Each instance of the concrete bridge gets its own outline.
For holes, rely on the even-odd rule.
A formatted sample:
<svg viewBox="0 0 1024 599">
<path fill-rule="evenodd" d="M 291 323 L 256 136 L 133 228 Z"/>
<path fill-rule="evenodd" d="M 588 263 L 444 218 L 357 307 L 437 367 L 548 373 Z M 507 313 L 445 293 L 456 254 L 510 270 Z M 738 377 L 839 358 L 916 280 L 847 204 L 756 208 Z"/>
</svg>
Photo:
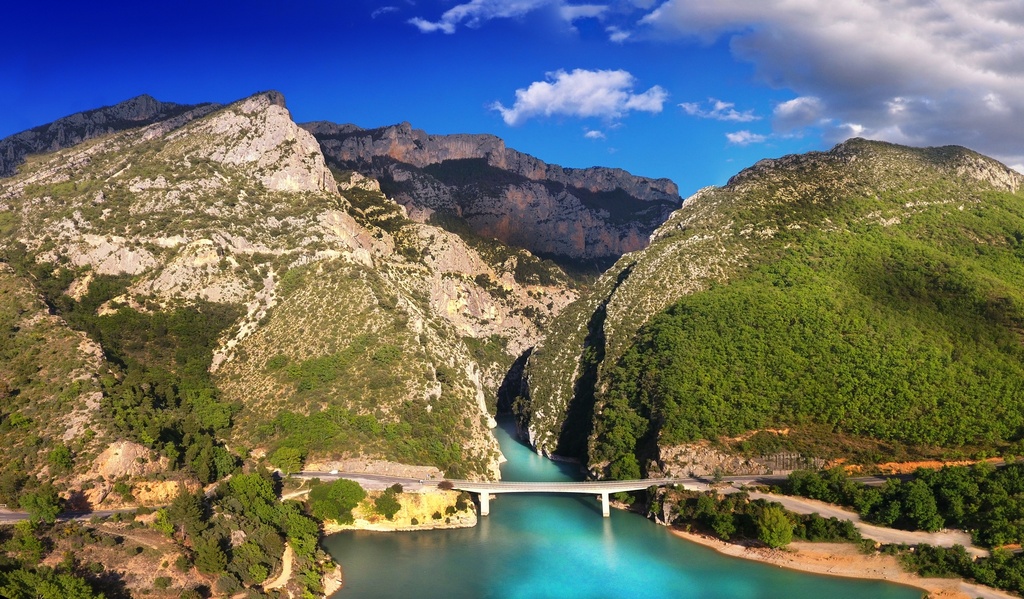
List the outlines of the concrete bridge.
<svg viewBox="0 0 1024 599">
<path fill-rule="evenodd" d="M 699 481 L 692 478 L 673 478 L 671 479 L 647 479 L 612 481 L 552 482 L 482 482 L 459 480 L 450 480 L 454 489 L 478 494 L 480 503 L 480 516 L 489 515 L 489 495 L 505 493 L 548 493 L 600 495 L 602 503 L 602 515 L 609 518 L 609 493 L 641 490 L 654 486 L 665 486 L 681 484 L 692 484 Z"/>
</svg>

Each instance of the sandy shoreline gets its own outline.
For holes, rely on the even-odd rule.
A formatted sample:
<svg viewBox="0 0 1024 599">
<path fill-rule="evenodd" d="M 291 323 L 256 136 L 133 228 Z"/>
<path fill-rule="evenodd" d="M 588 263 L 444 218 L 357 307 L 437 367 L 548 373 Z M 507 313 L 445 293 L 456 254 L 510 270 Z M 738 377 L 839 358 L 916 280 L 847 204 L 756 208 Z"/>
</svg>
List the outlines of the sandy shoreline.
<svg viewBox="0 0 1024 599">
<path fill-rule="evenodd" d="M 775 550 L 764 547 L 747 547 L 726 542 L 707 536 L 671 528 L 673 534 L 687 540 L 713 549 L 725 555 L 762 562 L 804 572 L 851 578 L 881 580 L 922 589 L 935 599 L 971 599 L 978 596 L 987 599 L 1015 599 L 1014 595 L 993 589 L 964 582 L 960 579 L 924 578 L 904 571 L 894 556 L 861 554 L 855 544 L 794 542 L 785 550 Z"/>
</svg>

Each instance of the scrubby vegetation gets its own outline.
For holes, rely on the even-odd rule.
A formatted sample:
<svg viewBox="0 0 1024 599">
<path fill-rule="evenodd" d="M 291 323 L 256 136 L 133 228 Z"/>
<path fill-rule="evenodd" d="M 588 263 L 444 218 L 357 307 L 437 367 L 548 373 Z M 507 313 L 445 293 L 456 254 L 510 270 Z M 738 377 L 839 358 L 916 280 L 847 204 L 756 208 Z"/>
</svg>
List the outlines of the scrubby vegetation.
<svg viewBox="0 0 1024 599">
<path fill-rule="evenodd" d="M 974 558 L 966 552 L 965 548 L 958 545 L 948 548 L 919 545 L 912 547 L 901 545 L 883 547 L 881 552 L 898 555 L 905 569 L 925 577 L 961 577 L 988 586 L 1019 594 L 1024 592 L 1024 555 L 1006 550 L 994 550 L 990 557 Z"/>
<path fill-rule="evenodd" d="M 87 524 L 75 521 L 59 522 L 26 520 L 0 532 L 0 590 L 0 596 L 17 598 L 100 597 L 126 597 L 149 593 L 149 585 L 158 590 L 180 587 L 173 594 L 195 592 L 208 597 L 211 585 L 217 594 L 233 594 L 247 589 L 250 596 L 263 596 L 259 587 L 281 572 L 286 546 L 293 552 L 292 573 L 287 582 L 288 592 L 310 597 L 322 593 L 321 576 L 334 566 L 319 546 L 320 522 L 308 514 L 322 511 L 315 500 L 310 502 L 311 510 L 300 502 L 279 500 L 276 483 L 266 469 L 236 474 L 209 492 L 181 490 L 166 507 L 117 513 L 108 518 L 94 518 Z M 345 481 L 358 494 L 365 495 L 357 484 Z M 65 557 L 55 568 L 53 554 Z M 28 583 L 41 585 L 33 593 Z M 45 559 L 51 567 L 37 566 Z"/>
<path fill-rule="evenodd" d="M 211 482 L 232 473 L 239 459 L 230 454 L 218 440 L 230 427 L 237 407 L 218 401 L 219 392 L 210 380 L 208 370 L 218 338 L 239 316 L 238 308 L 230 305 L 201 302 L 167 311 L 140 311 L 126 306 L 101 314 L 97 308 L 124 292 L 131 279 L 121 276 L 95 276 L 86 294 L 77 300 L 64 293 L 74 276 L 70 268 L 35 262 L 23 252 L 16 251 L 7 255 L 7 260 L 24 279 L 33 281 L 47 305 L 73 328 L 85 332 L 102 348 L 104 356 L 119 372 L 101 379 L 103 391 L 101 425 L 114 434 L 134 440 L 165 455 L 173 466 L 187 469 L 204 482 Z M 70 448 L 59 446 L 47 455 L 53 473 L 70 470 L 72 464 Z"/>
<path fill-rule="evenodd" d="M 821 473 L 810 471 L 793 472 L 783 489 L 789 493 L 847 506 L 856 510 L 867 520 L 881 525 L 912 530 L 934 531 L 945 528 L 956 528 L 970 532 L 975 543 L 984 547 L 997 547 L 1021 543 L 1024 539 L 1024 463 L 1012 463 L 998 469 L 985 462 L 972 466 L 953 466 L 940 469 L 919 469 L 912 480 L 905 482 L 892 478 L 883 487 L 869 487 L 851 480 L 842 469 L 836 468 Z"/>
<path fill-rule="evenodd" d="M 778 504 L 761 499 L 751 501 L 746 493 L 735 493 L 721 496 L 714 492 L 668 490 L 659 494 L 648 510 L 651 515 L 667 519 L 667 524 L 688 529 L 695 529 L 712 534 L 724 540 L 746 539 L 759 541 L 770 547 L 783 547 L 793 539 L 817 542 L 854 542 L 860 540 L 861 536 L 851 522 L 833 518 L 825 519 L 816 514 L 802 515 L 786 511 Z"/>
<path fill-rule="evenodd" d="M 411 318 L 420 318 L 413 308 L 399 305 L 398 296 L 406 292 L 374 271 L 339 261 L 300 269 L 301 280 L 286 293 L 265 324 L 242 346 L 249 359 L 224 366 L 216 379 L 225 396 L 246 402 L 248 412 L 240 414 L 232 436 L 247 446 L 265 447 L 276 467 L 280 449 L 289 448 L 306 459 L 352 455 L 378 455 L 398 462 L 434 465 L 455 477 L 486 470 L 488 454 L 469 450 L 469 442 L 482 430 L 473 398 L 473 388 L 463 369 L 452 366 L 470 359 L 466 348 L 445 323 L 431 322 L 418 334 L 406 326 Z"/>
<path fill-rule="evenodd" d="M 860 220 L 862 209 L 855 198 L 837 204 L 784 206 L 800 215 L 785 214 L 783 221 L 829 219 L 835 225 L 846 220 L 840 232 L 815 227 L 780 230 L 751 267 L 703 291 L 683 296 L 641 328 L 620 359 L 604 368 L 608 386 L 596 424 L 597 434 L 593 462 L 628 462 L 630 453 L 643 464 L 654 440 L 667 445 L 724 437 L 767 428 L 818 426 L 818 432 L 883 441 L 891 454 L 911 448 L 972 448 L 999 451 L 1020 440 L 1024 424 L 1024 347 L 1018 334 L 1024 319 L 1024 264 L 1020 260 L 1024 208 L 1015 195 L 989 191 L 960 211 L 941 204 L 901 216 L 902 223 L 884 227 Z M 881 444 L 865 455 L 852 455 L 824 440 L 816 449 L 817 457 L 851 457 L 868 463 L 885 457 Z M 858 206 L 847 215 L 840 209 Z"/>
<path fill-rule="evenodd" d="M 16 560 L 0 558 L 0 596 L 10 599 L 102 599 L 106 596 L 86 580 L 84 576 L 76 570 L 74 562 L 67 566 L 63 565 L 56 569 L 44 566 L 37 566 L 28 561 L 23 563 Z"/>
</svg>

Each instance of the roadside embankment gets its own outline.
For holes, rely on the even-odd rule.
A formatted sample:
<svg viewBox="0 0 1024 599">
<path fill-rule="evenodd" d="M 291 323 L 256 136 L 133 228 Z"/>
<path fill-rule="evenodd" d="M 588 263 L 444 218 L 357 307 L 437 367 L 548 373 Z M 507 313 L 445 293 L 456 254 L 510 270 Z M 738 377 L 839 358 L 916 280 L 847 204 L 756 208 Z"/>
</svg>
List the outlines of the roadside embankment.
<svg viewBox="0 0 1024 599">
<path fill-rule="evenodd" d="M 391 519 L 381 516 L 374 507 L 374 500 L 382 493 L 370 491 L 367 496 L 352 512 L 354 519 L 353 524 L 340 524 L 330 521 L 324 523 L 324 533 L 329 534 L 345 530 L 408 531 L 436 529 L 474 527 L 477 523 L 477 515 L 473 503 L 464 495 L 457 491 L 447 491 L 428 487 L 417 491 L 400 493 L 395 496 L 398 500 L 401 506 Z"/>
</svg>

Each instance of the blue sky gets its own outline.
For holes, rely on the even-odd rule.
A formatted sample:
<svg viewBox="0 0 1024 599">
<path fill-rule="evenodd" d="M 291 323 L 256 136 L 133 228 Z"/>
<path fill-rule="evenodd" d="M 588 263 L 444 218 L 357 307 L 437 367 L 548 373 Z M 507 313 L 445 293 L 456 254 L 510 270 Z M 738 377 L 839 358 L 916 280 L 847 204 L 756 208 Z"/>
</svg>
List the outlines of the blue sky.
<svg viewBox="0 0 1024 599">
<path fill-rule="evenodd" d="M 568 167 L 613 166 L 641 175 L 674 179 L 685 196 L 703 186 L 723 184 L 733 173 L 765 157 L 822 149 L 853 135 L 916 145 L 963 144 L 1024 170 L 1024 4 L 1015 0 L 596 0 L 581 2 L 561 0 L 220 1 L 169 3 L 17 3 L 0 26 L 7 50 L 0 64 L 0 138 L 77 111 L 112 104 L 142 93 L 173 102 L 232 101 L 267 88 L 283 91 L 296 121 L 325 120 L 375 127 L 406 121 L 431 133 L 494 133 L 514 148 Z"/>
</svg>

